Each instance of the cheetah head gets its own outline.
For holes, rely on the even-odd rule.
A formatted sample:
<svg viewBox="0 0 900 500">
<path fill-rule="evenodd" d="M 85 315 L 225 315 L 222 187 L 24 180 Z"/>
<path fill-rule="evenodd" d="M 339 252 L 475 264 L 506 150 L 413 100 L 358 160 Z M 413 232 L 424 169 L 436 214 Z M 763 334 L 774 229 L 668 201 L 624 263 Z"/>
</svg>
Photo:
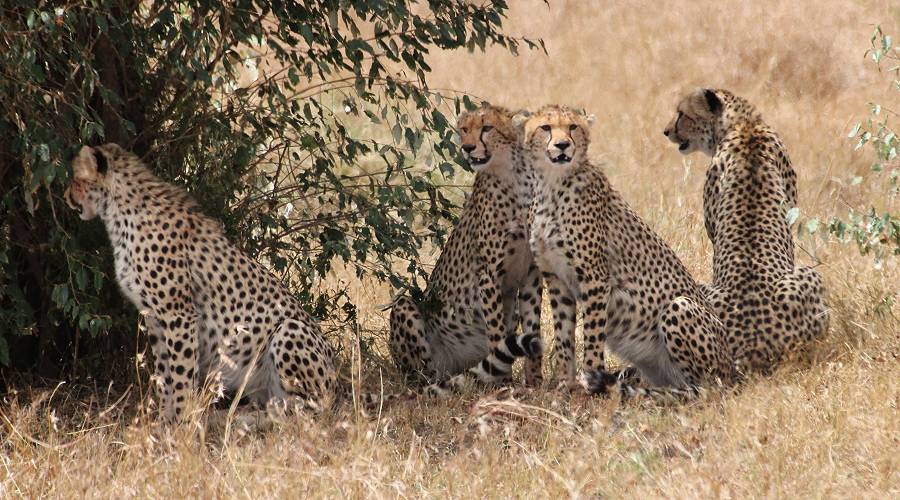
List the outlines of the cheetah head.
<svg viewBox="0 0 900 500">
<path fill-rule="evenodd" d="M 531 115 L 516 115 L 516 121 L 522 129 L 524 146 L 535 166 L 547 169 L 558 169 L 577 164 L 586 157 L 590 140 L 589 128 L 593 122 L 593 116 L 586 116 L 582 113 L 565 106 L 549 105 L 543 107 Z"/>
<path fill-rule="evenodd" d="M 82 220 L 91 220 L 103 211 L 106 202 L 107 184 L 106 180 L 111 164 L 115 158 L 121 155 L 122 149 L 117 145 L 112 143 L 96 147 L 83 146 L 72 162 L 73 173 L 71 181 L 64 194 L 65 201 L 73 209 L 78 211 Z"/>
<path fill-rule="evenodd" d="M 678 145 L 678 150 L 685 155 L 696 151 L 700 151 L 710 156 L 714 154 L 716 143 L 716 131 L 719 127 L 725 106 L 721 97 L 717 91 L 709 89 L 700 89 L 690 93 L 678 103 L 675 117 L 670 122 L 664 130 L 664 134 L 672 142 Z"/>
<path fill-rule="evenodd" d="M 463 112 L 459 117 L 457 123 L 457 129 L 460 136 L 461 148 L 471 167 L 477 172 L 482 171 L 496 165 L 506 165 L 510 164 L 513 146 L 517 139 L 517 131 L 512 122 L 512 113 L 504 108 L 490 105 L 485 103 L 480 107 L 470 111 Z"/>
</svg>

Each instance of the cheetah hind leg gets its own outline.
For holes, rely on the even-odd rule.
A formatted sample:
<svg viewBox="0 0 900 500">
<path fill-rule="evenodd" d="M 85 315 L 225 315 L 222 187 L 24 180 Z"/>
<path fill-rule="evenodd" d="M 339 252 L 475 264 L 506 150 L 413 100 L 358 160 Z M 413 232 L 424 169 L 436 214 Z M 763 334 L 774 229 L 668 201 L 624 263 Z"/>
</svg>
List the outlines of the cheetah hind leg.
<svg viewBox="0 0 900 500">
<path fill-rule="evenodd" d="M 267 367 L 262 363 L 258 364 L 275 376 L 270 385 L 268 407 L 288 411 L 299 409 L 321 412 L 331 407 L 335 399 L 337 380 L 332 350 L 324 339 L 317 325 L 310 321 L 289 319 L 284 321 L 277 329 L 271 341 L 269 352 L 270 360 L 273 366 Z"/>
<path fill-rule="evenodd" d="M 787 352 L 801 348 L 813 340 L 822 336 L 828 328 L 829 319 L 828 308 L 825 303 L 825 287 L 822 282 L 822 276 L 812 268 L 806 267 L 798 267 L 794 272 L 780 279 L 775 286 L 776 297 L 782 304 L 786 301 L 791 309 L 798 309 L 796 313 L 792 310 L 793 319 L 788 318 L 789 324 L 793 323 L 787 332 L 782 332 L 785 339 L 783 349 Z"/>
<path fill-rule="evenodd" d="M 619 389 L 624 397 L 645 396 L 655 400 L 682 400 L 694 398 L 703 392 L 702 387 L 717 383 L 730 386 L 735 380 L 734 363 L 726 342 L 724 328 L 721 322 L 711 311 L 693 298 L 685 297 L 678 297 L 671 302 L 661 316 L 658 327 L 670 358 L 672 371 L 667 377 L 665 373 L 656 373 L 657 378 L 663 375 L 663 383 L 648 387 L 642 387 L 638 384 L 626 382 L 621 383 Z"/>
<path fill-rule="evenodd" d="M 810 267 L 801 267 L 777 281 L 775 288 L 775 312 L 779 321 L 786 328 L 778 335 L 773 335 L 771 341 L 778 343 L 773 347 L 774 363 L 784 357 L 802 350 L 814 340 L 823 336 L 829 325 L 829 313 L 824 298 L 825 291 L 821 275 Z"/>
<path fill-rule="evenodd" d="M 426 381 L 433 376 L 432 365 L 431 347 L 425 334 L 425 323 L 417 305 L 405 294 L 396 299 L 392 307 L 390 317 L 389 349 L 396 366 L 405 378 L 420 382 Z"/>
</svg>

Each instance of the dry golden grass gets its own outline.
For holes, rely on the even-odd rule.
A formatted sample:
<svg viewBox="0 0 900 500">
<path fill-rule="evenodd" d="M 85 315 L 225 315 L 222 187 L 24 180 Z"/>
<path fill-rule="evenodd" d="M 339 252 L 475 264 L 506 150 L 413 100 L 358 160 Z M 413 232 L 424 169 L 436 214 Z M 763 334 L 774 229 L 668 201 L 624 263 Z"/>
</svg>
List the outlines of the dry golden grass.
<svg viewBox="0 0 900 500">
<path fill-rule="evenodd" d="M 900 343 L 894 300 L 900 276 L 895 260 L 878 269 L 851 246 L 808 236 L 800 240 L 799 262 L 821 262 L 833 310 L 831 332 L 816 348 L 813 361 L 789 364 L 770 377 L 749 380 L 738 392 L 712 395 L 691 404 L 666 407 L 578 397 L 547 390 L 510 394 L 471 394 L 449 400 L 403 404 L 372 418 L 360 417 L 347 406 L 318 420 L 301 417 L 246 435 L 198 417 L 194 425 L 170 431 L 158 427 L 144 412 L 146 397 L 140 388 L 111 391 L 60 387 L 56 392 L 11 395 L 0 409 L 0 497 L 140 496 L 251 497 L 397 496 L 506 497 L 606 496 L 615 497 L 900 497 Z M 751 99 L 786 140 L 799 175 L 801 207 L 805 216 L 828 217 L 871 198 L 886 199 L 875 183 L 847 184 L 852 175 L 866 175 L 871 159 L 865 151 L 855 153 L 845 138 L 851 123 L 865 116 L 868 101 L 896 102 L 896 95 L 862 58 L 874 22 L 895 28 L 900 10 L 887 3 L 830 0 L 797 2 L 612 2 L 555 1 L 549 9 L 536 0 L 517 0 L 508 26 L 512 32 L 545 38 L 550 56 L 527 52 L 517 59 L 494 49 L 485 55 L 433 54 L 434 87 L 459 89 L 513 107 L 555 102 L 581 106 L 598 115 L 591 155 L 605 162 L 611 179 L 631 203 L 673 247 L 699 279 L 708 279 L 711 250 L 702 227 L 701 192 L 706 159 L 696 156 L 682 159 L 660 134 L 680 90 L 695 85 L 723 86 Z M 384 329 L 386 316 L 373 306 L 388 301 L 388 289 L 366 283 L 353 286 L 368 329 Z M 367 384 L 378 379 L 375 369 L 365 366 Z M 210 412 L 209 419 L 221 421 L 221 413 Z"/>
</svg>

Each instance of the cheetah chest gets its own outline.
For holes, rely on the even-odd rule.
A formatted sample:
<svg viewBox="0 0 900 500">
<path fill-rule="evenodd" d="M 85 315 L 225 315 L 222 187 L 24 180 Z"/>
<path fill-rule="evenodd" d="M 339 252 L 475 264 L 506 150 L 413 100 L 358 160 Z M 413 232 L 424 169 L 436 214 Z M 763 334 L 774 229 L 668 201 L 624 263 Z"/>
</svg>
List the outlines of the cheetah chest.
<svg viewBox="0 0 900 500">
<path fill-rule="evenodd" d="M 139 274 L 135 266 L 135 261 L 137 258 L 136 250 L 133 243 L 122 237 L 122 242 L 118 245 L 114 245 L 114 267 L 117 281 L 124 295 L 139 309 L 147 305 L 143 303 L 142 294 L 143 289 Z"/>
<path fill-rule="evenodd" d="M 507 251 L 505 256 L 503 265 L 505 273 L 504 284 L 504 290 L 515 289 L 522 287 L 526 280 L 533 258 L 528 239 L 528 236 L 518 219 L 512 219 L 516 222 L 510 224 L 508 230 L 508 238 Z"/>
<path fill-rule="evenodd" d="M 554 274 L 566 283 L 572 289 L 576 283 L 574 272 L 565 253 L 566 242 L 572 237 L 547 210 L 538 210 L 535 214 L 529 242 L 536 263 L 542 272 Z"/>
</svg>

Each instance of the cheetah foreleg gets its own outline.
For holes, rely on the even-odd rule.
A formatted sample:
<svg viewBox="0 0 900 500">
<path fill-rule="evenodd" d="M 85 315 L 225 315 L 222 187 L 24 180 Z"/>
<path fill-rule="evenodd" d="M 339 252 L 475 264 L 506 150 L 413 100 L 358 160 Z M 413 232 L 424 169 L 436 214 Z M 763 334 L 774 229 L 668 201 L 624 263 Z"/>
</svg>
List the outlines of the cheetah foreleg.
<svg viewBox="0 0 900 500">
<path fill-rule="evenodd" d="M 548 291 L 554 324 L 555 342 L 553 350 L 555 370 L 561 368 L 564 372 L 564 383 L 571 387 L 575 385 L 576 367 L 574 335 L 576 316 L 576 307 L 575 298 L 565 283 L 556 275 L 552 273 L 544 273 L 544 279 Z"/>
<path fill-rule="evenodd" d="M 524 334 L 533 334 L 541 338 L 541 314 L 543 287 L 540 272 L 535 264 L 531 264 L 526 281 L 526 285 L 519 290 L 518 299 L 519 316 Z M 533 387 L 541 384 L 542 378 L 542 356 L 527 357 L 524 364 L 524 370 L 525 385 Z"/>
<path fill-rule="evenodd" d="M 185 306 L 175 311 L 167 313 L 165 318 L 154 316 L 148 316 L 148 335 L 155 359 L 154 375 L 157 382 L 161 417 L 167 421 L 173 421 L 184 417 L 185 409 L 188 400 L 194 393 L 197 372 L 198 342 L 195 315 Z"/>
<path fill-rule="evenodd" d="M 584 314 L 584 366 L 586 371 L 605 371 L 605 359 L 604 355 L 608 314 L 608 307 L 610 296 L 610 286 L 605 276 L 597 276 L 580 284 Z"/>
</svg>

